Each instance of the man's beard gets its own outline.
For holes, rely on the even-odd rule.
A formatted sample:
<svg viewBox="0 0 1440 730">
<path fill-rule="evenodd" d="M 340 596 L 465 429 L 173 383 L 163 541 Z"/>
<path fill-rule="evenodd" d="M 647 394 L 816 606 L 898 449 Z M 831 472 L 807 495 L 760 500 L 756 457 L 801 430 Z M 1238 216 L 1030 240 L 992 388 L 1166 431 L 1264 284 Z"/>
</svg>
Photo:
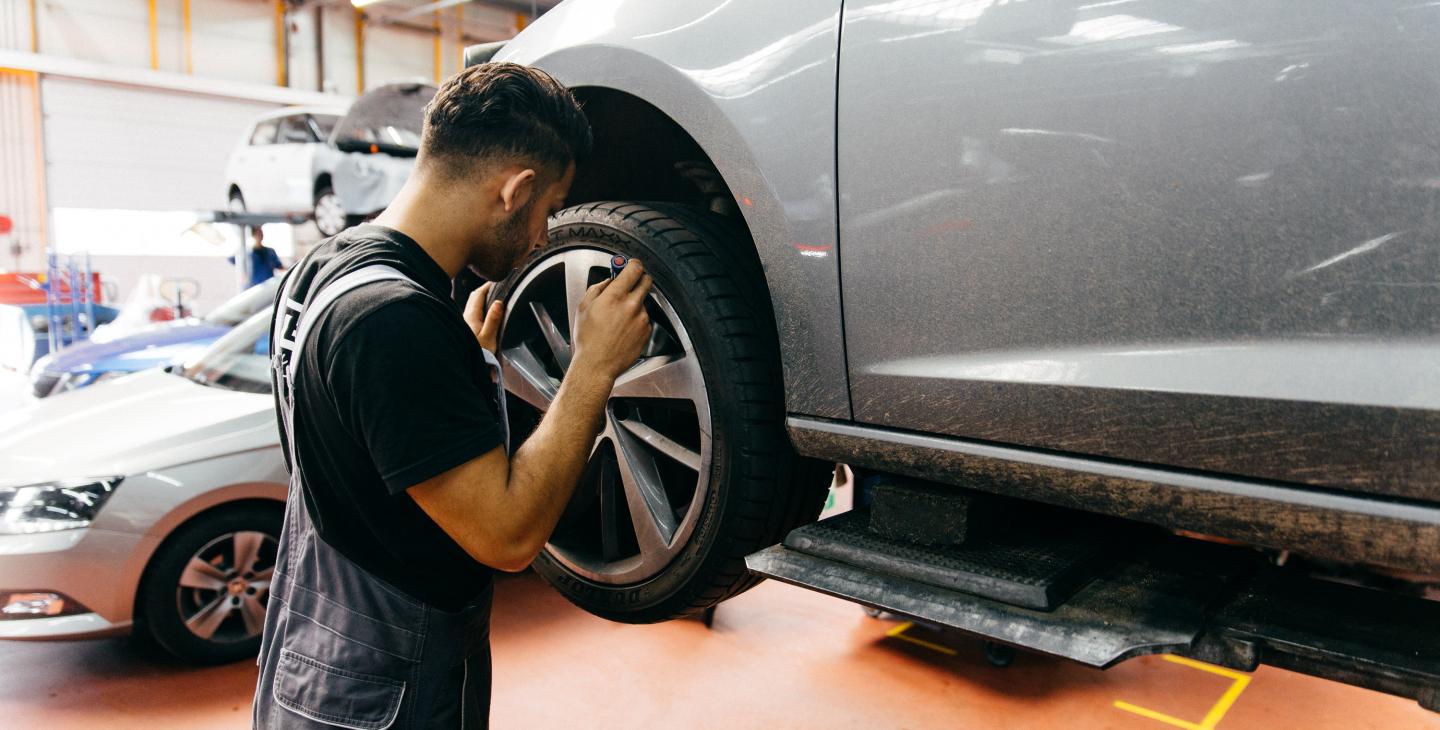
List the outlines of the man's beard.
<svg viewBox="0 0 1440 730">
<path fill-rule="evenodd" d="M 503 279 L 523 263 L 532 244 L 526 230 L 534 200 L 516 210 L 510 217 L 495 227 L 491 240 L 494 242 L 484 254 L 484 259 L 472 263 L 470 268 L 488 280 L 499 281 Z"/>
</svg>

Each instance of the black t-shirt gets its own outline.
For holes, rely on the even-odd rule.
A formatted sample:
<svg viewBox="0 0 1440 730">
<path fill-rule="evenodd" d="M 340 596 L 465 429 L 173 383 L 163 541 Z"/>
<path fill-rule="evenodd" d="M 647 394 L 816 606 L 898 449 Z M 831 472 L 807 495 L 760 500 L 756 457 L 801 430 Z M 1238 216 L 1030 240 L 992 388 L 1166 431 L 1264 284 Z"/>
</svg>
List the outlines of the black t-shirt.
<svg viewBox="0 0 1440 730">
<path fill-rule="evenodd" d="M 375 263 L 396 268 L 415 282 L 392 280 L 367 284 L 345 293 L 316 318 L 295 367 L 293 428 L 297 457 L 308 512 L 321 538 L 367 571 L 416 598 L 444 610 L 459 610 L 490 584 L 492 571 L 470 557 L 424 513 L 404 490 L 503 445 L 495 391 L 478 342 L 451 297 L 451 281 L 437 263 L 409 237 L 380 225 L 360 225 L 325 241 L 292 272 L 291 298 L 303 303 L 339 276 Z"/>
</svg>

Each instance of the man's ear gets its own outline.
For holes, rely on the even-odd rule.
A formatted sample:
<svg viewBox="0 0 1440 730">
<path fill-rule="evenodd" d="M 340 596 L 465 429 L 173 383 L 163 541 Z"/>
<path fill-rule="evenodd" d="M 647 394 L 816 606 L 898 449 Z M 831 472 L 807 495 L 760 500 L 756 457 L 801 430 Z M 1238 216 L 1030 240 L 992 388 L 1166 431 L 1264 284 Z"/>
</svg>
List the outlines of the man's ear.
<svg viewBox="0 0 1440 730">
<path fill-rule="evenodd" d="M 525 168 L 512 171 L 504 181 L 500 189 L 501 202 L 506 213 L 511 213 L 528 203 L 535 193 L 534 189 L 536 173 L 533 169 Z"/>
</svg>

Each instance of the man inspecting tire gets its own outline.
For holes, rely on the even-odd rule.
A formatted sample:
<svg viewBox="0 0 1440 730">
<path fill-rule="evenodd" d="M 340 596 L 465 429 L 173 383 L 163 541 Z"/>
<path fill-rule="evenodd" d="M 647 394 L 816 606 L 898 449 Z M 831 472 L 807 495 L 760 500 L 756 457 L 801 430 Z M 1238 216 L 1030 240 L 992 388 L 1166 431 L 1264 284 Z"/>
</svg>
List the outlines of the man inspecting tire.
<svg viewBox="0 0 1440 730">
<path fill-rule="evenodd" d="M 293 478 L 263 632 L 253 723 L 260 728 L 366 727 L 375 728 L 485 727 L 488 722 L 490 671 L 488 628 L 493 570 L 525 569 L 549 538 L 585 466 L 615 379 L 638 359 L 651 331 L 644 305 L 652 281 L 634 260 L 618 277 L 589 287 L 578 309 L 572 365 L 545 416 L 522 447 L 508 454 L 503 392 L 494 354 L 503 305 L 484 306 L 490 284 L 471 295 L 463 313 L 450 300 L 451 279 L 468 266 L 491 281 L 503 278 L 546 240 L 546 218 L 563 207 L 576 165 L 592 143 L 588 124 L 571 94 L 543 72 L 511 64 L 487 64 L 465 70 L 444 85 L 427 110 L 419 155 L 411 178 L 381 217 L 327 240 L 293 269 L 280 290 L 271 345 L 277 409 Z"/>
</svg>

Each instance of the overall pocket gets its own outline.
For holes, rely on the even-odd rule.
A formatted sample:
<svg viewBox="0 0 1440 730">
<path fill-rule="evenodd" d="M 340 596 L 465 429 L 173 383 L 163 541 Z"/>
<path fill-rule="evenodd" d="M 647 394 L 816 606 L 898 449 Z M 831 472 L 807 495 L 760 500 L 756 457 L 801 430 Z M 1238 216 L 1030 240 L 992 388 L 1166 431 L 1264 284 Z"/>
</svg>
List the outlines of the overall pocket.
<svg viewBox="0 0 1440 730">
<path fill-rule="evenodd" d="M 326 664 L 287 649 L 282 648 L 274 682 L 274 699 L 280 706 L 314 721 L 356 730 L 384 730 L 396 721 L 404 696 L 406 683 L 385 677 L 356 672 Z"/>
</svg>

